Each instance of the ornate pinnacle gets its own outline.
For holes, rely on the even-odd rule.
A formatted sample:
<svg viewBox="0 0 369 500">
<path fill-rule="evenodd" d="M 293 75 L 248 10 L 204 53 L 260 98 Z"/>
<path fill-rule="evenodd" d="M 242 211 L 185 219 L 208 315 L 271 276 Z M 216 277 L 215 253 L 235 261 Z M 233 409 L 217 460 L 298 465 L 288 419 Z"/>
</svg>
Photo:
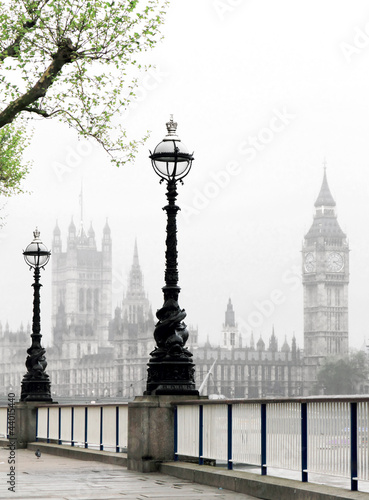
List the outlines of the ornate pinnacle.
<svg viewBox="0 0 369 500">
<path fill-rule="evenodd" d="M 167 130 L 168 132 L 164 139 L 165 140 L 180 140 L 176 132 L 178 123 L 173 121 L 173 116 L 171 113 L 169 122 L 166 123 Z"/>
<path fill-rule="evenodd" d="M 40 233 L 37 226 L 34 232 L 33 231 L 34 238 L 38 240 L 40 236 Z"/>
</svg>

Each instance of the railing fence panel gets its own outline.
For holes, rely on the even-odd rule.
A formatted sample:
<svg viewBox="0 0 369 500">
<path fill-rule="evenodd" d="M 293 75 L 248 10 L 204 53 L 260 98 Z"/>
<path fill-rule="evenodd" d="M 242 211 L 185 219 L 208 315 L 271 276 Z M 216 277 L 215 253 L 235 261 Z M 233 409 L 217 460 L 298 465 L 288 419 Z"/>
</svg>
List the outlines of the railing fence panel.
<svg viewBox="0 0 369 500">
<path fill-rule="evenodd" d="M 350 410 L 349 403 L 345 402 L 315 402 L 308 404 L 308 468 L 309 472 L 323 473 L 345 477 L 350 477 Z"/>
<path fill-rule="evenodd" d="M 359 402 L 358 405 L 357 417 L 358 417 L 357 431 L 358 435 L 358 479 L 369 481 L 369 402 Z"/>
<path fill-rule="evenodd" d="M 112 448 L 116 448 L 116 418 L 117 420 L 116 413 L 116 406 L 108 406 L 103 408 L 103 445 L 105 449 L 105 447 Z"/>
<path fill-rule="evenodd" d="M 261 430 L 260 409 L 260 405 L 256 404 L 233 404 L 233 425 L 232 432 L 233 454 L 233 462 L 235 463 L 254 464 L 259 466 L 261 463 L 261 441 L 260 436 Z"/>
<path fill-rule="evenodd" d="M 122 405 L 124 406 L 119 406 L 119 447 L 123 449 L 127 449 L 128 447 L 128 405 Z"/>
<path fill-rule="evenodd" d="M 85 444 L 85 407 L 80 407 L 76 406 L 74 409 L 74 443 L 79 444 Z"/>
<path fill-rule="evenodd" d="M 46 407 L 41 407 L 43 408 L 38 408 L 37 425 L 37 434 L 36 438 L 44 439 L 46 440 L 48 436 L 47 437 L 48 421 L 48 408 Z"/>
<path fill-rule="evenodd" d="M 275 403 L 267 404 L 267 466 L 295 470 L 301 470 L 301 408 L 299 403 Z"/>
<path fill-rule="evenodd" d="M 218 405 L 213 405 L 205 406 L 203 410 L 203 454 L 204 458 L 210 458 L 223 461 L 227 461 L 227 405 L 222 404 Z"/>
<path fill-rule="evenodd" d="M 59 434 L 59 408 L 57 407 L 50 407 L 49 410 L 49 439 L 56 440 L 58 440 Z"/>
<path fill-rule="evenodd" d="M 87 413 L 87 442 L 89 446 L 93 447 L 100 446 L 100 434 L 101 412 L 101 406 L 89 406 Z"/>
<path fill-rule="evenodd" d="M 70 407 L 62 407 L 61 410 L 61 421 L 60 438 L 62 442 L 71 442 L 71 422 L 72 408 Z"/>
<path fill-rule="evenodd" d="M 199 406 L 178 406 L 178 454 L 183 455 L 197 457 L 199 456 Z"/>
</svg>

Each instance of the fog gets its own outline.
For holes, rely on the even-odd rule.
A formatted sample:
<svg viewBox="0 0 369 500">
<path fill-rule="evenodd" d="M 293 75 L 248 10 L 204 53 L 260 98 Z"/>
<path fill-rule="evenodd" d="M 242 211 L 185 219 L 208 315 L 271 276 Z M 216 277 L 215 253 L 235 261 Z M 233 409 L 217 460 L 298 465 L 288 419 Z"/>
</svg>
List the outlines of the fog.
<svg viewBox="0 0 369 500">
<path fill-rule="evenodd" d="M 34 163 L 24 187 L 30 192 L 10 199 L 3 210 L 7 222 L 0 232 L 0 265 L 1 269 L 0 320 L 14 330 L 32 320 L 32 276 L 23 260 L 22 251 L 32 239 L 32 232 L 37 225 L 44 243 L 51 248 L 53 230 L 58 219 L 65 250 L 68 226 L 73 215 L 76 226 L 80 221 L 79 196 L 83 182 L 84 204 L 84 224 L 87 230 L 92 220 L 99 248 L 104 224 L 108 217 L 113 245 L 113 307 L 123 299 L 136 236 L 146 288 L 154 311 L 162 306 L 161 288 L 164 284 L 165 189 L 152 169 L 148 154 L 166 134 L 165 124 L 171 112 L 178 123 L 178 134 L 195 157 L 192 170 L 178 190 L 178 204 L 182 209 L 178 218 L 180 306 L 187 310 L 186 324 L 198 325 L 200 339 L 218 343 L 228 297 L 233 301 L 237 321 L 247 343 L 252 330 L 255 338 L 269 338 L 273 324 L 280 343 L 294 335 L 303 347 L 303 316 L 301 276 L 301 251 L 303 238 L 312 223 L 314 203 L 320 190 L 325 158 L 329 185 L 337 205 L 338 221 L 350 240 L 349 328 L 350 346 L 360 347 L 368 335 L 367 324 L 369 269 L 369 211 L 367 205 L 369 190 L 368 148 L 369 126 L 369 13 L 366 1 L 286 1 L 176 0 L 171 3 L 163 30 L 164 40 L 153 50 L 142 55 L 142 62 L 157 66 L 140 75 L 136 98 L 129 112 L 114 119 L 123 122 L 133 137 L 140 138 L 149 130 L 152 134 L 133 164 L 117 169 L 98 146 L 78 139 L 76 133 L 57 122 L 36 120 L 34 137 L 25 157 Z M 41 306 L 42 330 L 46 344 L 51 341 L 51 263 L 42 274 Z"/>
</svg>

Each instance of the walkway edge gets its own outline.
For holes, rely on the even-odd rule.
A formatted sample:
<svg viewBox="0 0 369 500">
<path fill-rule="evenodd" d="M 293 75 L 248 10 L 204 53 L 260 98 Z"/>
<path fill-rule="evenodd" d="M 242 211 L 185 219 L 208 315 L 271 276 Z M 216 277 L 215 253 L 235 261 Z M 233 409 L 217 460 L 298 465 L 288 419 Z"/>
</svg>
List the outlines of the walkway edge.
<svg viewBox="0 0 369 500">
<path fill-rule="evenodd" d="M 41 453 L 47 453 L 63 457 L 83 460 L 88 461 L 99 461 L 105 463 L 127 467 L 127 453 L 122 453 L 112 452 L 73 447 L 69 445 L 59 445 L 50 443 L 36 442 L 28 443 L 27 449 L 35 452 L 38 448 Z"/>
<path fill-rule="evenodd" d="M 159 469 L 161 473 L 167 474 L 196 483 L 212 486 L 250 495 L 260 499 L 269 500 L 281 499 L 286 500 L 335 500 L 339 499 L 344 500 L 368 500 L 368 494 L 363 492 L 354 492 L 334 487 L 309 483 L 303 483 L 298 481 L 268 476 L 260 476 L 242 471 L 235 471 L 217 468 L 210 466 L 179 462 L 168 462 L 160 464 Z"/>
</svg>

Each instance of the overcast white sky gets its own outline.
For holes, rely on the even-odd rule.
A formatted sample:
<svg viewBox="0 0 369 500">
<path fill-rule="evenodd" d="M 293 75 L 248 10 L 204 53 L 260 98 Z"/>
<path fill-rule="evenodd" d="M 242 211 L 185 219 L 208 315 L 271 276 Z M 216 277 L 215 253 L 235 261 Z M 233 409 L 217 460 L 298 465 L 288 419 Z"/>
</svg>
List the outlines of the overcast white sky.
<svg viewBox="0 0 369 500">
<path fill-rule="evenodd" d="M 141 136 L 151 129 L 151 138 L 141 150 L 134 165 L 116 169 L 101 150 L 79 143 L 75 133 L 55 122 L 38 122 L 32 145 L 26 154 L 35 163 L 26 186 L 33 193 L 13 198 L 6 207 L 7 224 L 0 232 L 0 319 L 14 329 L 32 319 L 32 277 L 23 260 L 22 251 L 32 239 L 32 231 L 37 224 L 44 242 L 51 247 L 52 233 L 57 218 L 65 244 L 67 230 L 72 214 L 76 223 L 79 219 L 79 192 L 83 177 L 86 227 L 92 219 L 99 246 L 105 219 L 109 218 L 113 242 L 114 284 L 114 306 L 118 304 L 126 287 L 136 236 L 146 288 L 154 311 L 162 306 L 161 288 L 164 283 L 165 189 L 151 168 L 148 152 L 165 136 L 165 123 L 173 112 L 181 139 L 195 155 L 192 171 L 179 190 L 178 204 L 183 208 L 179 220 L 179 241 L 180 305 L 187 310 L 187 324 L 198 325 L 201 339 L 217 344 L 228 298 L 232 298 L 238 322 L 248 343 L 250 330 L 268 340 L 273 323 L 281 344 L 295 333 L 299 344 L 303 347 L 303 314 L 301 277 L 301 248 L 303 237 L 313 221 L 313 207 L 322 182 L 324 156 L 327 160 L 329 186 L 337 204 L 338 220 L 350 240 L 349 333 L 351 346 L 360 347 L 368 336 L 369 230 L 369 154 L 369 9 L 366 0 L 311 0 L 307 1 L 285 0 L 173 0 L 163 29 L 164 41 L 142 59 L 158 68 L 140 79 L 137 102 L 123 119 L 133 136 Z M 42 276 L 42 332 L 47 343 L 51 337 L 51 264 Z"/>
</svg>

